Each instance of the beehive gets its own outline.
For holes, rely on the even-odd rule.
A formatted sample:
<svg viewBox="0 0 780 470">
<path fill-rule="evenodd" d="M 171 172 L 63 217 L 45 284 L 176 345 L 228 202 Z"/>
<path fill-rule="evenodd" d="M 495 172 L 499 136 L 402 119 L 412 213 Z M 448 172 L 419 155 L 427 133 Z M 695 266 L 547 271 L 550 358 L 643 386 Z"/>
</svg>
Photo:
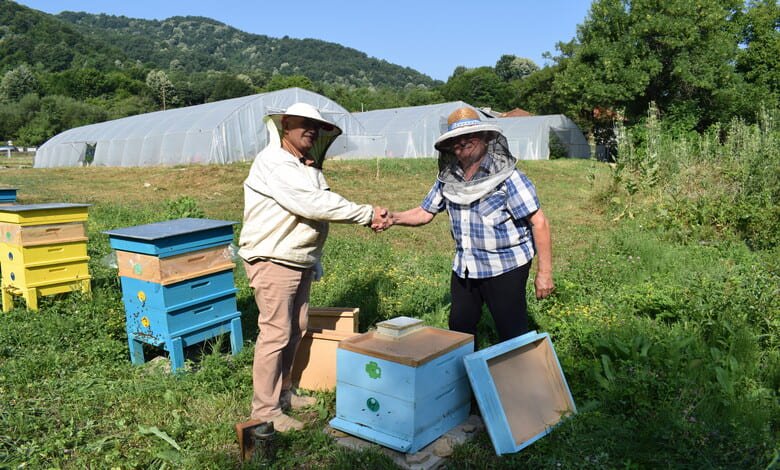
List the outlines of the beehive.
<svg viewBox="0 0 780 470">
<path fill-rule="evenodd" d="M 295 359 L 292 371 L 292 381 L 297 387 L 310 390 L 332 390 L 336 387 L 337 377 L 336 361 L 338 346 L 341 341 L 357 335 L 358 333 L 354 332 L 331 330 L 309 330 L 303 337 L 299 346 Z"/>
<path fill-rule="evenodd" d="M 466 356 L 464 362 L 472 388 L 497 455 L 519 451 L 551 432 L 553 427 L 569 414 L 576 412 L 576 407 L 548 334 L 533 331 L 519 337 L 508 340 Z"/>
<path fill-rule="evenodd" d="M 10 311 L 13 306 L 14 297 L 22 296 L 30 310 L 38 310 L 37 297 L 75 291 L 90 292 L 90 277 L 88 268 L 87 239 L 84 223 L 87 219 L 89 204 L 49 203 L 48 204 L 12 205 L 0 207 L 0 265 L 2 273 L 2 299 L 3 311 Z"/>
<path fill-rule="evenodd" d="M 462 358 L 473 351 L 473 335 L 429 327 L 422 327 L 411 333 L 390 337 L 371 331 L 339 342 L 337 357 L 336 416 L 330 423 L 332 427 L 401 452 L 416 452 L 467 418 L 469 412 L 471 393 Z"/>
<path fill-rule="evenodd" d="M 342 332 L 353 333 L 357 332 L 359 327 L 359 308 L 325 307 L 310 307 L 308 313 L 309 318 L 308 325 L 308 330 L 330 330 Z"/>
<path fill-rule="evenodd" d="M 126 327 L 132 364 L 144 364 L 143 343 L 164 348 L 170 355 L 172 371 L 184 366 L 184 347 L 230 332 L 231 350 L 234 355 L 241 350 L 243 339 L 240 319 L 235 296 L 236 291 L 233 273 L 234 265 L 227 249 L 233 238 L 233 222 L 216 220 L 186 218 L 108 231 L 110 244 L 117 252 L 117 259 L 126 315 Z"/>
<path fill-rule="evenodd" d="M 0 206 L 9 205 L 15 203 L 17 198 L 17 188 L 0 188 Z"/>
</svg>

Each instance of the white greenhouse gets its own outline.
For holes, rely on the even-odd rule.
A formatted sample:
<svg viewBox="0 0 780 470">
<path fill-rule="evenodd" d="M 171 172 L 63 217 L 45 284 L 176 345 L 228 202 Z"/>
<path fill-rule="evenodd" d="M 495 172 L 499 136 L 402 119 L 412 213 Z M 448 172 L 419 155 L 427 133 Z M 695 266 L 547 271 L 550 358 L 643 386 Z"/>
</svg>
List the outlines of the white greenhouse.
<svg viewBox="0 0 780 470">
<path fill-rule="evenodd" d="M 329 148 L 328 157 L 347 159 L 383 157 L 388 158 L 435 157 L 434 142 L 446 129 L 448 115 L 457 108 L 470 105 L 461 101 L 431 105 L 388 109 L 351 114 L 337 103 L 319 94 L 298 88 L 288 89 L 211 103 L 144 114 L 71 129 L 54 136 L 38 149 L 34 162 L 35 168 L 87 166 L 142 166 L 198 164 L 222 164 L 252 160 L 268 141 L 267 131 L 262 118 L 270 112 L 278 112 L 297 102 L 306 102 L 318 108 L 326 119 L 336 123 L 344 132 Z M 521 160 L 540 160 L 549 158 L 550 133 L 554 133 L 570 157 L 589 158 L 590 150 L 587 142 L 574 122 L 562 115 L 503 118 L 495 118 L 479 110 L 483 120 L 491 121 L 503 130 L 513 154 Z"/>
<path fill-rule="evenodd" d="M 379 142 L 384 138 L 384 151 L 378 155 L 394 158 L 407 158 L 435 156 L 434 142 L 447 129 L 447 118 L 452 111 L 463 106 L 470 106 L 479 112 L 483 121 L 489 121 L 502 129 L 513 155 L 522 160 L 544 160 L 550 157 L 550 134 L 553 133 L 566 151 L 568 157 L 587 158 L 591 155 L 588 143 L 578 126 L 564 115 L 554 115 L 502 118 L 495 118 L 481 110 L 461 101 L 438 104 L 378 110 L 353 114 L 361 124 L 366 134 L 375 138 L 375 146 L 381 146 Z"/>
<path fill-rule="evenodd" d="M 338 124 L 345 133 L 333 143 L 329 154 L 349 154 L 353 149 L 346 136 L 364 134 L 360 125 L 349 112 L 335 102 L 319 94 L 298 88 L 288 89 L 194 106 L 144 114 L 71 129 L 54 136 L 38 149 L 34 163 L 35 168 L 93 165 L 98 166 L 136 166 L 198 164 L 221 164 L 252 160 L 267 143 L 267 130 L 261 119 L 268 113 L 282 111 L 295 102 L 306 102 L 320 109 L 324 117 Z"/>
</svg>

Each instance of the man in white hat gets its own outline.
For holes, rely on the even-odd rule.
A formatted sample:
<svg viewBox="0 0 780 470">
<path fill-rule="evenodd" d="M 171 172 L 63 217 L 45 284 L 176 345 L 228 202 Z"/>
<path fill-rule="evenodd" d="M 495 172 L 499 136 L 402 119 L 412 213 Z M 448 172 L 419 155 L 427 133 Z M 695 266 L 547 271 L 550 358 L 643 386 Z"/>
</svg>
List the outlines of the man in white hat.
<svg viewBox="0 0 780 470">
<path fill-rule="evenodd" d="M 451 221 L 451 232 L 456 244 L 456 250 L 450 284 L 452 301 L 449 322 L 450 329 L 476 335 L 483 304 L 487 304 L 495 323 L 500 342 L 518 336 L 528 331 L 527 307 L 525 292 L 532 258 L 538 254 L 538 264 L 535 279 L 536 298 L 548 297 L 554 289 L 552 274 L 552 247 L 549 222 L 542 211 L 533 185 L 523 172 L 516 168 L 516 158 L 511 155 L 505 138 L 497 126 L 481 121 L 478 113 L 470 107 L 461 107 L 449 115 L 447 131 L 436 140 L 435 147 L 439 152 L 439 172 L 437 180 L 419 207 L 401 213 L 392 213 L 386 224 L 378 224 L 374 229 L 383 229 L 393 225 L 417 226 L 429 223 L 437 213 L 447 210 Z"/>
<path fill-rule="evenodd" d="M 283 113 L 270 113 L 265 119 L 269 134 L 269 143 L 257 156 L 244 183 L 245 207 L 239 254 L 242 259 L 259 309 L 258 324 L 260 332 L 256 341 L 253 368 L 253 393 L 251 419 L 273 422 L 276 431 L 301 430 L 304 423 L 284 413 L 288 410 L 316 403 L 315 398 L 295 395 L 292 389 L 291 372 L 295 354 L 308 325 L 308 305 L 311 281 L 321 275 L 320 260 L 330 222 L 381 225 L 388 215 L 386 209 L 354 203 L 329 190 L 321 169 L 328 148 L 342 131 L 337 126 L 323 118 L 317 109 L 307 103 L 295 103 Z"/>
</svg>

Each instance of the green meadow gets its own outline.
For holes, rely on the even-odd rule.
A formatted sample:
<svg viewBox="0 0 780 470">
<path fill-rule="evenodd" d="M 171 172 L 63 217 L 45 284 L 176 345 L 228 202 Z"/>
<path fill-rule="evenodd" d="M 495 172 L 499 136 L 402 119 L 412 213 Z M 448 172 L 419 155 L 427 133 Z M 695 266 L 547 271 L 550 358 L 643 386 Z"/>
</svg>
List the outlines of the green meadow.
<svg viewBox="0 0 780 470">
<path fill-rule="evenodd" d="M 550 334 L 579 413 L 518 454 L 497 457 L 486 432 L 458 448 L 447 461 L 448 468 L 776 468 L 780 446 L 780 253 L 779 249 L 780 141 L 771 118 L 756 126 L 735 123 L 701 135 L 677 135 L 650 117 L 646 126 L 620 136 L 620 158 L 613 165 L 591 160 L 521 161 L 518 166 L 534 180 L 553 231 L 556 294 L 542 301 L 529 300 L 532 327 Z M 0 184 L 19 188 L 19 203 L 64 202 L 89 203 L 88 244 L 93 291 L 91 298 L 78 293 L 41 298 L 39 312 L 26 311 L 22 301 L 0 318 L 0 468 L 239 468 L 234 423 L 248 419 L 251 390 L 251 367 L 257 310 L 240 264 L 235 271 L 245 343 L 240 355 L 231 356 L 228 336 L 188 348 L 186 371 L 171 375 L 165 351 L 146 347 L 147 364 L 133 367 L 129 359 L 121 293 L 105 230 L 183 217 L 202 217 L 236 221 L 239 232 L 242 210 L 242 183 L 250 165 L 131 168 L 34 169 L 20 163 L 0 169 Z M 313 287 L 312 306 L 360 307 L 360 331 L 400 314 L 421 318 L 429 325 L 447 328 L 449 277 L 453 248 L 446 213 L 428 225 L 416 229 L 395 227 L 379 235 L 357 226 L 332 225 L 324 256 L 325 277 Z M 434 159 L 392 160 L 327 161 L 325 171 L 332 189 L 356 201 L 402 209 L 418 205 L 436 178 Z M 359 452 L 340 447 L 323 431 L 334 414 L 335 393 L 315 393 L 317 405 L 296 415 L 308 424 L 303 431 L 279 436 L 275 461 L 254 460 L 247 468 L 395 468 L 392 462 L 375 448 Z M 488 314 L 480 325 L 481 348 L 496 342 Z"/>
</svg>

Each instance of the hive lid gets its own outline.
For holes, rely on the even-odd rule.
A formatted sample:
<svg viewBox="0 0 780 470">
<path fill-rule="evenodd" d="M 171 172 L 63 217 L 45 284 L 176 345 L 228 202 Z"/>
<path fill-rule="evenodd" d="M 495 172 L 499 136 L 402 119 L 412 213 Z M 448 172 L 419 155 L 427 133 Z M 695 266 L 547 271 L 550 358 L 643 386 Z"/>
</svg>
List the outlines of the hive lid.
<svg viewBox="0 0 780 470">
<path fill-rule="evenodd" d="M 533 331 L 465 356 L 464 363 L 471 386 L 497 455 L 517 452 L 551 432 L 553 427 L 567 416 L 576 412 L 576 407 L 553 346 L 548 334 Z"/>
<path fill-rule="evenodd" d="M 376 331 L 372 331 L 343 340 L 339 344 L 338 348 L 394 362 L 416 367 L 432 360 L 473 341 L 473 335 L 431 327 L 421 327 L 406 335 L 396 338 L 381 334 Z"/>
<path fill-rule="evenodd" d="M 57 203 L 42 203 L 40 204 L 29 204 L 7 205 L 0 207 L 0 222 L 5 222 L 27 226 L 47 224 L 54 224 L 74 222 L 78 222 L 87 220 L 87 209 L 91 204 Z"/>
<path fill-rule="evenodd" d="M 41 210 L 53 210 L 57 209 L 80 208 L 89 207 L 90 204 L 59 203 L 58 203 L 42 203 L 38 204 L 24 204 L 2 207 L 1 211 L 18 213 Z"/>
<path fill-rule="evenodd" d="M 182 218 L 173 220 L 166 221 L 117 229 L 105 231 L 104 233 L 110 236 L 147 241 L 152 241 L 186 234 L 190 234 L 210 230 L 231 226 L 238 222 L 220 220 L 191 218 Z"/>
</svg>

